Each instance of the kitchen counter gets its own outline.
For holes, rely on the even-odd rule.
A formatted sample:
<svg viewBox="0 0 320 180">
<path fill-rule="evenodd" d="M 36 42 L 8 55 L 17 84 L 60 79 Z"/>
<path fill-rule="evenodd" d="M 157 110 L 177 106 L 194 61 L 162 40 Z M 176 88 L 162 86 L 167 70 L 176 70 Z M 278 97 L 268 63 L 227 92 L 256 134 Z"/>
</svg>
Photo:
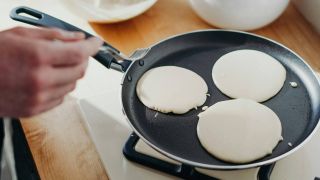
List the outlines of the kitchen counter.
<svg viewBox="0 0 320 180">
<path fill-rule="evenodd" d="M 90 95 L 90 89 L 92 94 L 96 95 L 110 90 L 120 82 L 121 74 L 117 72 L 113 72 L 106 70 L 109 74 L 98 73 L 105 70 L 97 64 L 90 64 L 89 70 L 84 80 L 80 84 L 76 92 L 66 99 L 64 103 L 58 107 L 44 114 L 21 121 L 26 136 L 39 173 L 42 179 L 108 179 L 107 173 L 104 169 L 94 146 L 83 124 L 81 113 L 78 106 L 77 101 L 81 97 Z M 198 18 L 188 5 L 186 0 L 159 0 L 157 4 L 144 14 L 134 19 L 120 23 L 108 25 L 91 23 L 91 27 L 106 40 L 123 52 L 129 54 L 137 48 L 147 47 L 156 42 L 172 35 L 189 31 L 203 29 L 214 28 Z M 291 3 L 286 11 L 278 20 L 266 27 L 252 32 L 268 37 L 277 41 L 292 49 L 304 58 L 316 71 L 320 72 L 320 37 L 307 21 L 301 15 Z M 97 78 L 92 84 L 92 78 Z"/>
</svg>

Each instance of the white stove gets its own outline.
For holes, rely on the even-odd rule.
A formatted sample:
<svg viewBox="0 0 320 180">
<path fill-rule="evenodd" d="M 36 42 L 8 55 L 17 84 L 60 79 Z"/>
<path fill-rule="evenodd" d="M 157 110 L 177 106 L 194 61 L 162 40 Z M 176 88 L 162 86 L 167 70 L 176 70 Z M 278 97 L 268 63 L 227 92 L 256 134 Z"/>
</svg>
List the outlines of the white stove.
<svg viewBox="0 0 320 180">
<path fill-rule="evenodd" d="M 92 138 L 108 175 L 111 180 L 140 180 L 144 179 L 163 180 L 179 179 L 179 178 L 127 160 L 123 155 L 122 150 L 125 144 L 132 132 L 123 115 L 120 100 L 120 85 L 116 88 L 113 87 L 114 90 L 102 95 L 80 99 L 79 104 L 89 133 Z M 271 180 L 313 180 L 320 176 L 320 131 L 318 131 L 312 139 L 302 148 L 288 157 L 276 163 L 270 177 Z M 258 168 L 253 169 L 232 171 L 222 171 L 197 169 L 198 172 L 220 179 L 233 180 L 257 180 Z M 137 152 L 174 164 L 181 164 L 160 154 L 140 140 L 139 140 L 135 147 Z"/>
</svg>

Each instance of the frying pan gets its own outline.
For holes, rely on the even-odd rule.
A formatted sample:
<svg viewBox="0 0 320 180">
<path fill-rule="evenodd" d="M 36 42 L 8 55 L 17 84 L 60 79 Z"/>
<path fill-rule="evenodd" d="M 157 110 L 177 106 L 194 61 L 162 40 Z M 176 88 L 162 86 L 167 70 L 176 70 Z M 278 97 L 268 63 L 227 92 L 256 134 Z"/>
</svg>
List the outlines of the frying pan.
<svg viewBox="0 0 320 180">
<path fill-rule="evenodd" d="M 272 163 L 292 153 L 303 146 L 311 137 L 318 127 L 320 115 L 320 82 L 316 75 L 301 57 L 281 44 L 257 35 L 238 31 L 224 30 L 203 30 L 179 35 L 160 42 L 147 49 L 139 50 L 129 58 L 124 57 L 118 50 L 106 43 L 102 46 L 104 47 L 93 57 L 108 68 L 124 72 L 121 96 L 124 114 L 135 133 L 145 142 L 156 150 L 165 155 L 184 164 L 202 168 L 227 170 L 236 169 L 242 169 L 261 166 Z M 264 52 L 274 57 L 285 67 L 287 74 L 283 88 L 274 98 L 262 103 L 274 111 L 280 118 L 283 130 L 282 135 L 284 140 L 277 145 L 272 154 L 250 163 L 242 164 L 235 164 L 222 161 L 209 154 L 201 145 L 197 137 L 196 128 L 198 120 L 197 114 L 201 112 L 200 108 L 181 115 L 158 113 L 144 106 L 139 100 L 136 94 L 136 84 L 140 77 L 151 68 L 169 65 L 183 67 L 199 74 L 206 82 L 211 96 L 207 98 L 205 105 L 210 106 L 217 102 L 230 99 L 219 91 L 213 81 L 211 73 L 214 64 L 218 58 L 227 53 L 239 49 L 252 49 Z M 49 27 L 55 27 L 71 31 L 82 31 L 82 30 L 46 14 L 27 7 L 19 7 L 12 10 L 11 19 L 38 26 Z M 298 83 L 298 88 L 293 88 L 288 84 L 292 82 Z M 35 18 L 26 17 L 23 13 L 33 17 Z M 87 37 L 93 36 L 86 32 Z M 287 145 L 290 141 L 292 146 Z"/>
</svg>

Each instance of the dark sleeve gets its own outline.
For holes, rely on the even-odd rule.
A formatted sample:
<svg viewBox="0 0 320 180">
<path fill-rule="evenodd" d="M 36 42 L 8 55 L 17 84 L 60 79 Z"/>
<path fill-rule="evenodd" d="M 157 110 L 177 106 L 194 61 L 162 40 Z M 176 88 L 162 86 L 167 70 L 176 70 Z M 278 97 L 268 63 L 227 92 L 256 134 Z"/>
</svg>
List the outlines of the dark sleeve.
<svg viewBox="0 0 320 180">
<path fill-rule="evenodd" d="M 4 133 L 3 122 L 3 118 L 0 117 L 0 163 L 1 165 L 2 151 L 3 147 Z M 0 168 L 0 176 L 1 174 L 1 166 Z"/>
</svg>

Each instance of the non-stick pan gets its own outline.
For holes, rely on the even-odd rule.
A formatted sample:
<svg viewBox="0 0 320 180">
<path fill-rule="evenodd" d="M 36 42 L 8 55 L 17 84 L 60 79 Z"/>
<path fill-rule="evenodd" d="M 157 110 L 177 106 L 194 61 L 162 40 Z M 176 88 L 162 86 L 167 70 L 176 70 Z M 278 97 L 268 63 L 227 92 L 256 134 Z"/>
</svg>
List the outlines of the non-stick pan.
<svg viewBox="0 0 320 180">
<path fill-rule="evenodd" d="M 125 59 L 118 50 L 105 43 L 103 49 L 94 57 L 105 66 L 124 72 L 121 95 L 123 111 L 134 131 L 142 140 L 161 153 L 173 159 L 192 166 L 213 169 L 241 169 L 260 166 L 274 162 L 292 153 L 304 145 L 317 130 L 320 114 L 320 83 L 312 69 L 295 53 L 281 44 L 257 35 L 238 31 L 220 30 L 204 30 L 175 36 L 160 42 L 145 50 L 141 50 L 134 53 L 134 57 Z M 201 145 L 197 137 L 196 128 L 198 120 L 197 114 L 201 112 L 201 108 L 194 110 L 182 115 L 168 114 L 159 113 L 148 108 L 141 103 L 136 94 L 136 84 L 140 77 L 151 68 L 169 65 L 187 68 L 199 74 L 207 83 L 211 96 L 207 98 L 205 105 L 210 106 L 217 102 L 230 99 L 219 91 L 212 80 L 212 68 L 218 58 L 227 53 L 239 49 L 252 49 L 264 52 L 274 57 L 284 66 L 287 72 L 286 80 L 282 89 L 274 98 L 262 103 L 274 111 L 280 118 L 283 130 L 282 135 L 284 140 L 278 144 L 271 155 L 247 164 L 234 164 L 222 161 L 209 154 Z M 62 21 L 41 12 L 25 7 L 18 7 L 11 11 L 11 18 L 26 23 L 46 27 L 55 27 L 71 31 L 83 31 Z M 296 82 L 299 86 L 295 88 L 290 86 L 290 82 Z M 35 18 L 26 17 L 23 13 L 34 17 Z M 88 37 L 93 35 L 86 33 Z"/>
</svg>

